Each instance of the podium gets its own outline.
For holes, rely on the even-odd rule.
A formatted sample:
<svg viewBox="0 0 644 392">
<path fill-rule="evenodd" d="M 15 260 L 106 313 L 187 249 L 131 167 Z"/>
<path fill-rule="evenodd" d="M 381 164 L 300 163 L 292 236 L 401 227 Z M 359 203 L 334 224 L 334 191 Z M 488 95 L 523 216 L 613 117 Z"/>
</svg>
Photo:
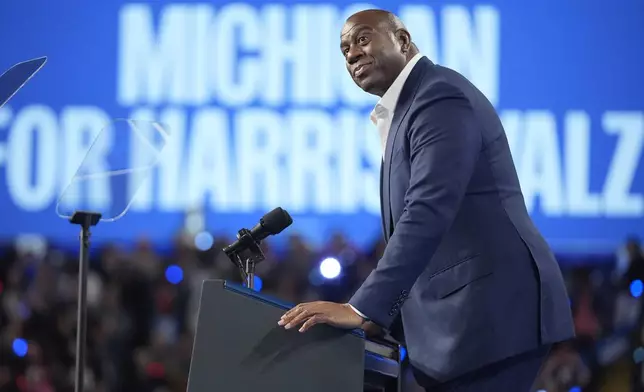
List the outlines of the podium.
<svg viewBox="0 0 644 392">
<path fill-rule="evenodd" d="M 400 391 L 400 355 L 398 345 L 392 342 L 367 340 L 361 331 L 347 331 L 324 325 L 315 326 L 304 334 L 295 329 L 286 330 L 276 324 L 289 306 L 251 290 L 222 280 L 207 280 L 203 282 L 191 363 L 187 392 L 347 392 L 378 391 L 389 392 Z"/>
</svg>

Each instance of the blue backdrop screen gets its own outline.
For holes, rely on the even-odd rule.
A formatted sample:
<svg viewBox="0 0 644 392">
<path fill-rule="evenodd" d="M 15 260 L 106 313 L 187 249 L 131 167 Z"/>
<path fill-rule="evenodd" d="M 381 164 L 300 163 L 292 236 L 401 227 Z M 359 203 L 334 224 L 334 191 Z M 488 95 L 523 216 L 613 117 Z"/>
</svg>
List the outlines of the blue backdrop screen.
<svg viewBox="0 0 644 392">
<path fill-rule="evenodd" d="M 339 31 L 346 16 L 362 8 L 385 7 L 399 14 L 421 51 L 436 62 L 460 71 L 483 91 L 499 111 L 507 131 L 528 208 L 551 245 L 558 251 L 610 251 L 628 234 L 644 235 L 644 65 L 644 3 L 637 0 L 602 2 L 547 0 L 527 3 L 514 1 L 403 3 L 392 1 L 359 4 L 336 2 L 132 3 L 114 0 L 90 5 L 36 0 L 0 4 L 1 68 L 35 56 L 49 55 L 49 62 L 0 112 L 0 237 L 10 238 L 18 233 L 39 232 L 59 242 L 76 242 L 75 229 L 55 215 L 55 203 L 95 136 L 103 130 L 103 156 L 92 163 L 105 170 L 133 164 L 142 154 L 133 143 L 129 152 L 114 159 L 109 151 L 123 136 L 107 125 L 116 117 L 161 121 L 174 136 L 151 180 L 144 184 L 128 214 L 118 222 L 103 225 L 95 239 L 130 241 L 144 234 L 159 244 L 167 244 L 183 222 L 186 209 L 203 209 L 208 230 L 232 235 L 238 227 L 252 225 L 263 212 L 282 205 L 296 218 L 292 229 L 318 242 L 337 229 L 346 232 L 359 244 L 368 244 L 380 235 L 378 175 L 381 154 L 378 136 L 367 116 L 376 100 L 357 88 L 346 73 L 339 48 Z M 92 181 L 78 202 L 86 208 L 108 208 L 129 183 Z"/>
</svg>

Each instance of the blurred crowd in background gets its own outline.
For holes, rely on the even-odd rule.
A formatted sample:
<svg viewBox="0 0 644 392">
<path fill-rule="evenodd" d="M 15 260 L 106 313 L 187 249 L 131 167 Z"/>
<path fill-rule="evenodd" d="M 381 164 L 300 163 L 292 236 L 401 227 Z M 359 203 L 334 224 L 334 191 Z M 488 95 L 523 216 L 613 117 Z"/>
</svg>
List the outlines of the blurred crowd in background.
<svg viewBox="0 0 644 392">
<path fill-rule="evenodd" d="M 238 271 L 220 250 L 229 242 L 226 238 L 215 239 L 208 250 L 195 245 L 194 236 L 179 235 L 170 253 L 160 254 L 143 239 L 132 249 L 123 249 L 116 245 L 104 247 L 92 255 L 88 286 L 88 365 L 85 384 L 88 392 L 185 392 L 201 285 L 204 279 L 217 278 L 239 281 Z M 0 259 L 0 392 L 73 392 L 77 293 L 77 253 L 60 251 L 42 241 L 31 240 L 28 246 L 19 241 L 2 247 Z M 644 357 L 640 312 L 644 273 L 644 255 L 637 239 L 631 239 L 612 256 L 590 260 L 567 260 L 568 268 L 564 269 L 577 329 L 577 339 L 555 347 L 543 369 L 536 388 L 549 391 L 642 391 L 640 364 Z M 291 303 L 314 300 L 346 301 L 375 266 L 384 249 L 383 242 L 376 242 L 369 253 L 360 252 L 341 235 L 336 235 L 323 247 L 315 250 L 297 236 L 290 237 L 287 246 L 278 253 L 269 242 L 264 245 L 266 260 L 257 266 L 257 290 Z"/>
</svg>

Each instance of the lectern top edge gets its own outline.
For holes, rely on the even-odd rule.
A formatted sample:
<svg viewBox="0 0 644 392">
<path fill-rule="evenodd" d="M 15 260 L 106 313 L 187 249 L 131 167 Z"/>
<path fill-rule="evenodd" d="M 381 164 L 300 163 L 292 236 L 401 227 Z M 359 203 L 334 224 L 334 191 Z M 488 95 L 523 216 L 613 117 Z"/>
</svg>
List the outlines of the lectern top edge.
<svg viewBox="0 0 644 392">
<path fill-rule="evenodd" d="M 257 292 L 241 285 L 227 281 L 213 280 L 205 280 L 203 283 L 204 286 L 214 284 L 216 285 L 223 284 L 223 288 L 236 292 L 242 295 L 251 297 L 255 299 L 279 308 L 287 311 L 296 305 L 285 302 L 266 294 L 260 294 Z M 363 329 L 355 329 L 350 331 L 353 334 L 362 338 L 366 338 Z"/>
</svg>

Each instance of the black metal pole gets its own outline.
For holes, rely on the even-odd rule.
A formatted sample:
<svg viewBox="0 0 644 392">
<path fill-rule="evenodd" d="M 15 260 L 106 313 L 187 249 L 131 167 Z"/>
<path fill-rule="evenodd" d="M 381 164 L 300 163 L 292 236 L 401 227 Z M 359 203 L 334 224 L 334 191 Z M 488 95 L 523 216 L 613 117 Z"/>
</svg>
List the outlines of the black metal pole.
<svg viewBox="0 0 644 392">
<path fill-rule="evenodd" d="M 75 392 L 83 392 L 84 390 L 87 325 L 87 279 L 89 266 L 90 230 L 91 226 L 96 225 L 101 218 L 101 214 L 93 212 L 76 211 L 70 219 L 70 222 L 81 226 L 80 237 L 80 248 L 79 263 L 78 286 L 77 323 L 75 374 Z"/>
<path fill-rule="evenodd" d="M 87 323 L 87 280 L 89 264 L 89 259 L 90 231 L 89 227 L 82 223 L 80 235 L 80 248 L 78 282 L 77 328 L 76 345 L 75 392 L 82 392 L 84 389 L 84 382 L 86 347 Z"/>
</svg>

